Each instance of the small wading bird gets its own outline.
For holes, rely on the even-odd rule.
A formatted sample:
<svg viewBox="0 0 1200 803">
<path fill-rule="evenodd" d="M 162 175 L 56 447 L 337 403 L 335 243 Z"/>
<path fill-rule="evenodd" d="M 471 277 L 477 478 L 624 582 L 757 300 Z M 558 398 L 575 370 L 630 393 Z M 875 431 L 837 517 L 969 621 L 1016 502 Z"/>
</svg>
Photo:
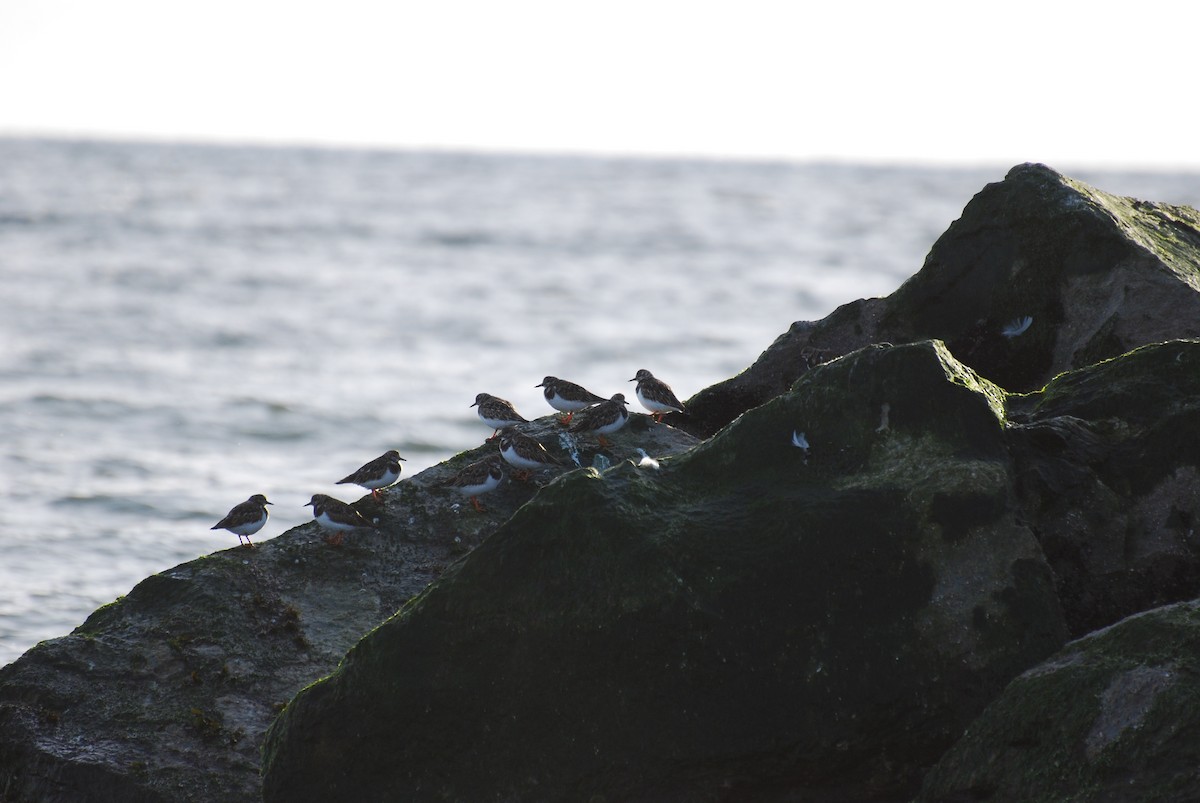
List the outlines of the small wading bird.
<svg viewBox="0 0 1200 803">
<path fill-rule="evenodd" d="M 493 427 L 494 431 L 493 436 L 487 440 L 494 440 L 500 430 L 508 426 L 518 423 L 527 423 L 527 419 L 520 415 L 509 401 L 484 393 L 479 393 L 473 403 L 469 406 L 478 408 L 477 412 L 480 419 L 487 425 Z"/>
<path fill-rule="evenodd" d="M 519 432 L 515 427 L 508 427 L 501 431 L 499 445 L 501 457 L 509 464 L 519 470 L 513 474 L 514 479 L 524 480 L 528 478 L 532 472 L 543 469 L 561 467 L 563 463 L 548 452 L 542 444 L 532 437 Z"/>
<path fill-rule="evenodd" d="M 314 519 L 321 528 L 332 532 L 323 539 L 332 546 L 340 546 L 347 532 L 362 528 L 377 529 L 377 525 L 365 517 L 349 504 L 323 494 L 314 494 L 309 502 L 303 506 L 313 506 Z"/>
<path fill-rule="evenodd" d="M 401 473 L 402 468 L 400 462 L 406 460 L 399 455 L 398 450 L 390 450 L 379 457 L 367 463 L 351 474 L 340 480 L 335 484 L 355 484 L 370 490 L 373 498 L 379 500 L 379 490 L 389 486 L 397 481 Z"/>
<path fill-rule="evenodd" d="M 566 425 L 570 423 L 574 414 L 579 411 L 598 403 L 605 401 L 605 399 L 574 383 L 551 376 L 546 376 L 541 384 L 534 386 L 544 388 L 544 398 L 554 409 L 567 414 L 560 419 L 560 423 Z"/>
<path fill-rule="evenodd" d="M 210 529 L 225 529 L 239 536 L 239 544 L 248 547 L 253 547 L 249 536 L 258 532 L 265 524 L 269 517 L 269 513 L 265 506 L 271 504 L 262 494 L 255 494 L 246 501 L 234 506 L 225 517 Z"/>
<path fill-rule="evenodd" d="M 664 382 L 656 378 L 647 369 L 640 369 L 630 381 L 637 382 L 635 393 L 642 406 L 654 414 L 655 421 L 661 423 L 662 417 L 669 412 L 684 412 L 684 406 L 676 397 L 671 388 Z"/>
<path fill-rule="evenodd" d="M 468 497 L 474 508 L 481 513 L 484 509 L 477 497 L 482 494 L 494 490 L 500 483 L 504 476 L 500 462 L 494 455 L 467 466 L 452 477 L 442 483 L 443 486 L 453 488 L 461 494 Z"/>
<path fill-rule="evenodd" d="M 592 432 L 597 435 L 597 439 L 601 446 L 607 447 L 611 445 L 604 436 L 614 433 L 623 427 L 628 420 L 629 414 L 626 408 L 628 404 L 623 394 L 616 393 L 609 400 L 602 402 L 579 413 L 578 419 L 571 426 L 569 432 Z"/>
</svg>

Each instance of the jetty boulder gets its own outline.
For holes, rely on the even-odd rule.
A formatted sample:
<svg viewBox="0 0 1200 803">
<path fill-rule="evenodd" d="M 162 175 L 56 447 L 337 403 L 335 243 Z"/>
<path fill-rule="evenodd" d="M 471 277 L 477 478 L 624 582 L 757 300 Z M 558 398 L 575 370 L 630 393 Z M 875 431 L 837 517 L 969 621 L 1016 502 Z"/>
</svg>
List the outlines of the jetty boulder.
<svg viewBox="0 0 1200 803">
<path fill-rule="evenodd" d="M 1200 752 L 1200 698 L 1195 681 L 1200 669 L 1200 602 L 1192 601 L 1154 609 L 1068 644 L 1059 653 L 1017 678 L 970 728 L 966 736 L 930 771 L 919 799 L 924 803 L 948 803 L 960 801 L 1096 801 L 1192 801 L 1200 799 L 1200 779 L 1195 758 Z"/>
<path fill-rule="evenodd" d="M 462 495 L 439 484 L 469 462 L 498 452 L 495 443 L 477 447 L 383 491 L 381 505 L 366 495 L 354 505 L 380 527 L 348 534 L 340 547 L 329 546 L 315 524 L 302 525 L 250 549 L 238 547 L 214 553 L 147 578 L 115 602 L 97 610 L 71 634 L 41 643 L 0 671 L 0 802 L 43 803 L 197 801 L 251 801 L 261 799 L 259 766 L 262 736 L 280 709 L 296 692 L 334 669 L 346 650 L 480 542 L 558 473 L 567 471 L 575 458 L 587 466 L 640 458 L 636 446 L 658 455 L 678 453 L 697 443 L 692 437 L 636 414 L 624 430 L 611 436 L 613 448 L 598 451 L 594 440 L 567 436 L 550 416 L 523 426 L 566 463 L 564 469 L 542 472 L 524 483 L 510 479 L 484 498 L 485 512 L 477 512 Z"/>
<path fill-rule="evenodd" d="M 746 414 L 709 441 L 651 470 L 624 464 L 605 472 L 574 472 L 549 485 L 447 574 L 354 647 L 332 675 L 297 695 L 272 727 L 263 752 L 266 801 L 388 800 L 700 800 L 867 799 L 912 793 L 929 766 L 1008 680 L 1057 649 L 1067 637 L 1052 578 L 1033 533 L 1014 516 L 1003 426 L 1003 392 L 955 360 L 940 342 L 866 349 L 808 372 L 791 391 Z"/>
<path fill-rule="evenodd" d="M 1137 347 L 1171 339 L 1200 337 L 1200 214 L 1195 209 L 1111 195 L 1038 164 L 1022 164 L 1011 169 L 1003 181 L 986 185 L 933 245 L 921 269 L 890 296 L 847 303 L 819 322 L 795 322 L 742 374 L 704 390 L 686 402 L 689 416 L 674 415 L 666 420 L 705 438 L 743 412 L 785 391 L 798 376 L 815 365 L 874 342 L 904 343 L 933 338 L 944 340 L 958 359 L 1009 391 L 1035 391 L 1059 373 L 1113 357 Z"/>
<path fill-rule="evenodd" d="M 1016 492 L 1022 517 L 1038 539 L 1055 574 L 1057 588 L 1072 636 L 1079 636 L 1140 611 L 1200 596 L 1200 379 L 1200 341 L 1175 341 L 1139 348 L 1123 356 L 1059 376 L 1036 394 L 1009 396 L 1009 430 Z"/>
</svg>

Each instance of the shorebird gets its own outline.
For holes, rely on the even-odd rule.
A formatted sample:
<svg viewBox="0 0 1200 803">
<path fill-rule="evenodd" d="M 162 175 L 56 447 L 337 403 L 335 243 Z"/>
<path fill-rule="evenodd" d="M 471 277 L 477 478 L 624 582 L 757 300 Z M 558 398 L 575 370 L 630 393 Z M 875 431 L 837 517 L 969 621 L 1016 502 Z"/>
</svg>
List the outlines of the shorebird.
<svg viewBox="0 0 1200 803">
<path fill-rule="evenodd" d="M 647 369 L 640 369 L 630 381 L 637 382 L 635 393 L 641 405 L 653 414 L 656 422 L 661 423 L 662 418 L 667 412 L 684 412 L 684 406 L 676 397 L 671 388 L 664 382 L 656 378 Z"/>
<path fill-rule="evenodd" d="M 239 536 L 239 545 L 253 547 L 249 536 L 258 532 L 265 524 L 269 517 L 269 513 L 265 506 L 271 504 L 263 494 L 255 494 L 245 501 L 234 506 L 225 517 L 210 529 L 225 529 Z"/>
<path fill-rule="evenodd" d="M 604 436 L 615 432 L 622 428 L 628 420 L 629 414 L 626 408 L 628 404 L 623 394 L 617 393 L 608 400 L 593 406 L 580 413 L 578 419 L 571 426 L 569 432 L 594 432 L 597 436 L 598 441 L 603 447 L 611 445 Z"/>
<path fill-rule="evenodd" d="M 551 376 L 546 376 L 541 384 L 534 386 L 544 388 L 544 398 L 554 409 L 567 414 L 560 419 L 560 423 L 566 425 L 570 423 L 574 414 L 579 411 L 606 400 L 577 384 Z"/>
<path fill-rule="evenodd" d="M 500 483 L 504 476 L 503 469 L 494 455 L 484 459 L 470 464 L 441 484 L 454 489 L 463 495 L 469 497 L 471 503 L 478 512 L 484 510 L 477 497 L 482 494 L 494 490 Z"/>
<path fill-rule="evenodd" d="M 512 466 L 520 471 L 522 476 L 513 475 L 517 479 L 527 479 L 531 472 L 543 469 L 562 467 L 562 462 L 549 453 L 542 444 L 532 437 L 519 432 L 515 427 L 508 427 L 501 431 L 499 445 L 501 457 Z"/>
<path fill-rule="evenodd" d="M 379 489 L 390 486 L 398 480 L 402 469 L 400 462 L 406 460 L 399 455 L 398 450 L 389 450 L 379 457 L 367 463 L 351 474 L 340 480 L 335 484 L 355 484 L 370 490 L 373 498 L 379 500 Z"/>
<path fill-rule="evenodd" d="M 480 419 L 486 424 L 494 428 L 494 433 L 488 440 L 493 440 L 501 429 L 516 423 L 527 423 L 527 419 L 520 415 L 509 401 L 484 393 L 479 393 L 470 407 L 478 407 L 477 411 Z"/>
<path fill-rule="evenodd" d="M 324 494 L 314 494 L 309 502 L 303 506 L 313 506 L 314 519 L 322 529 L 333 531 L 330 535 L 325 537 L 326 542 L 333 546 L 340 546 L 347 532 L 362 528 L 377 529 L 377 525 L 363 516 L 358 510 L 346 503 Z"/>
</svg>

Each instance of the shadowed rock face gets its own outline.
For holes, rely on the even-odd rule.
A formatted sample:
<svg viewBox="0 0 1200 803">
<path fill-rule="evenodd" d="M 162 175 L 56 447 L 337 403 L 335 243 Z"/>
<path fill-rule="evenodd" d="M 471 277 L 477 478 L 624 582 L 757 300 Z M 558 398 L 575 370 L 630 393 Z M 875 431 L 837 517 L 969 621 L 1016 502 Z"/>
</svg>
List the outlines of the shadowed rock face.
<svg viewBox="0 0 1200 803">
<path fill-rule="evenodd" d="M 1011 440 L 1017 493 L 1023 517 L 1035 533 L 1056 576 L 1060 596 L 1071 632 L 1075 637 L 1148 608 L 1200 595 L 1200 342 L 1178 341 L 1144 347 L 1122 357 L 1060 376 L 1038 393 L 1010 399 Z"/>
<path fill-rule="evenodd" d="M 932 338 L 944 340 L 957 358 L 1009 391 L 1037 390 L 1058 373 L 1090 364 L 1160 340 L 1200 337 L 1200 214 L 1192 209 L 1114 196 L 1068 178 L 1043 165 L 1027 164 L 1014 167 L 1002 182 L 987 185 L 932 247 L 921 270 L 889 297 L 849 302 L 820 322 L 797 322 L 740 375 L 704 390 L 685 403 L 690 414 L 665 420 L 705 438 L 743 412 L 783 392 L 805 371 L 820 362 L 877 342 L 903 343 Z M 1026 316 L 1032 320 L 1020 335 L 1005 336 L 1019 329 Z"/>
<path fill-rule="evenodd" d="M 868 350 L 811 371 L 794 390 L 747 414 L 712 440 L 650 472 L 625 465 L 604 473 L 578 472 L 547 488 L 429 590 L 356 646 L 332 677 L 306 690 L 289 706 L 266 740 L 266 800 L 629 800 L 782 799 L 799 794 L 830 800 L 902 795 L 915 789 L 920 767 L 931 762 L 1009 678 L 1057 648 L 1066 637 L 1050 573 L 1031 534 L 1011 514 L 1000 392 L 956 362 L 939 343 Z M 804 430 L 809 450 L 793 445 L 794 431 Z"/>
<path fill-rule="evenodd" d="M 1046 662 L 1016 679 L 971 727 L 968 734 L 931 770 L 919 799 L 927 803 L 959 801 L 1192 801 L 1200 799 L 1200 782 L 1194 760 L 1200 749 L 1200 699 L 1195 682 L 1200 669 L 1200 603 L 1187 601 L 1135 616 L 1070 644 Z"/>
<path fill-rule="evenodd" d="M 252 549 L 233 547 L 147 578 L 121 599 L 96 611 L 71 635 L 42 643 L 0 671 L 0 800 L 75 803 L 89 801 L 242 801 L 260 799 L 259 761 L 262 736 L 280 708 L 300 689 L 334 669 L 346 650 L 480 542 L 560 471 L 543 472 L 527 483 L 510 479 L 482 499 L 487 511 L 478 514 L 458 492 L 437 486 L 465 464 L 497 451 L 495 444 L 479 447 L 383 491 L 382 505 L 365 496 L 355 504 L 363 514 L 380 520 L 381 530 L 350 533 L 339 549 L 326 544 L 315 524 L 295 528 Z M 696 443 L 691 437 L 636 414 L 603 454 L 607 460 L 639 459 L 635 446 L 657 455 L 677 453 Z M 523 427 L 565 460 L 562 429 L 548 417 Z M 585 466 L 598 455 L 593 439 L 573 439 Z"/>
</svg>

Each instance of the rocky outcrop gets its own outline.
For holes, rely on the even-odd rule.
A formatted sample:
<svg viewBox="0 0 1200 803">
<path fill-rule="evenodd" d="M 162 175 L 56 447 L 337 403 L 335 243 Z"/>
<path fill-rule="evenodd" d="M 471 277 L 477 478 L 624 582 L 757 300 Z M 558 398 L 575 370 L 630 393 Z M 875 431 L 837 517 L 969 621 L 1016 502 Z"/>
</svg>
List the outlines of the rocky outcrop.
<svg viewBox="0 0 1200 803">
<path fill-rule="evenodd" d="M 1189 672 L 1191 607 L 1125 621 L 1042 662 L 1066 641 L 1154 606 L 1200 597 L 1200 468 L 1200 342 L 1170 339 L 1196 336 L 1200 218 L 1195 211 L 1113 197 L 1031 164 L 983 190 L 932 249 L 923 269 L 890 297 L 849 303 L 821 322 L 794 324 L 747 372 L 695 396 L 669 428 L 636 414 L 610 450 L 564 439 L 550 418 L 529 425 L 552 449 L 589 467 L 501 485 L 480 514 L 438 482 L 496 447 L 480 447 L 355 504 L 381 526 L 333 548 L 308 524 L 251 549 L 229 549 L 149 578 L 68 636 L 43 643 L 0 672 L 0 801 L 39 801 L 367 800 L 908 800 L 922 788 L 927 799 L 1119 799 L 1117 767 L 1166 779 L 1145 796 L 1168 800 L 1194 799 L 1189 757 L 1169 747 L 1195 720 L 1176 674 Z M 1024 741 L 1091 764 L 1074 775 L 1046 770 L 1005 781 L 998 772 L 1021 758 Z M 1100 695 L 1057 710 L 1044 702 L 1077 680 Z M 638 446 L 663 459 L 658 467 L 630 463 Z"/>
<path fill-rule="evenodd" d="M 1032 533 L 1014 517 L 1003 424 L 1003 393 L 957 362 L 940 343 L 867 349 L 809 372 L 792 391 L 747 414 L 706 443 L 650 472 L 625 465 L 606 472 L 576 472 L 545 489 L 439 581 L 352 649 L 333 676 L 307 689 L 289 705 L 267 738 L 264 792 L 267 801 L 388 800 L 746 800 L 894 798 L 915 790 L 921 773 L 1010 678 L 1055 650 L 1066 636 L 1050 573 Z"/>
<path fill-rule="evenodd" d="M 1025 801 L 1033 803 L 1064 801 L 1192 801 L 1200 799 L 1200 778 L 1194 758 L 1200 753 L 1200 700 L 1196 692 L 1196 678 L 1200 670 L 1200 603 L 1188 601 L 1137 615 L 1070 644 L 1052 658 L 1016 679 L 929 774 L 919 800 L 925 803 L 953 803 L 971 801 Z"/>
<path fill-rule="evenodd" d="M 1063 176 L 1044 165 L 1027 164 L 1014 167 L 1002 182 L 987 185 L 932 247 L 921 270 L 889 297 L 849 302 L 820 322 L 797 322 L 740 375 L 704 390 L 686 402 L 690 416 L 675 416 L 666 420 L 701 437 L 708 437 L 741 413 L 781 393 L 811 366 L 876 342 L 904 343 L 933 337 L 945 341 L 958 359 L 1009 391 L 1035 391 L 1059 373 L 1113 357 L 1137 347 L 1169 339 L 1200 337 L 1200 213 L 1193 209 L 1114 196 Z"/>
<path fill-rule="evenodd" d="M 82 801 L 247 801 L 260 799 L 259 765 L 262 736 L 280 709 L 300 689 L 334 669 L 348 648 L 481 542 L 555 474 L 547 471 L 530 482 L 507 481 L 483 499 L 487 511 L 479 514 L 456 492 L 437 485 L 468 462 L 496 452 L 496 445 L 485 445 L 383 491 L 382 505 L 367 496 L 355 504 L 382 527 L 349 535 L 339 549 L 326 544 L 315 524 L 295 528 L 252 549 L 231 548 L 147 578 L 121 599 L 96 611 L 73 634 L 42 643 L 0 671 L 0 802 L 75 803 Z M 549 417 L 527 428 L 566 460 L 572 448 L 584 466 L 638 456 L 635 446 L 656 454 L 675 454 L 696 443 L 689 436 L 636 414 L 625 429 L 611 437 L 615 447 L 600 453 L 591 439 L 569 440 Z"/>
<path fill-rule="evenodd" d="M 1176 341 L 1140 348 L 1124 356 L 1060 376 L 1039 393 L 1010 397 L 1010 438 L 1021 518 L 1035 533 L 1052 567 L 1071 634 L 1076 637 L 1148 608 L 1200 596 L 1200 384 L 1200 344 L 1194 341 Z"/>
</svg>

